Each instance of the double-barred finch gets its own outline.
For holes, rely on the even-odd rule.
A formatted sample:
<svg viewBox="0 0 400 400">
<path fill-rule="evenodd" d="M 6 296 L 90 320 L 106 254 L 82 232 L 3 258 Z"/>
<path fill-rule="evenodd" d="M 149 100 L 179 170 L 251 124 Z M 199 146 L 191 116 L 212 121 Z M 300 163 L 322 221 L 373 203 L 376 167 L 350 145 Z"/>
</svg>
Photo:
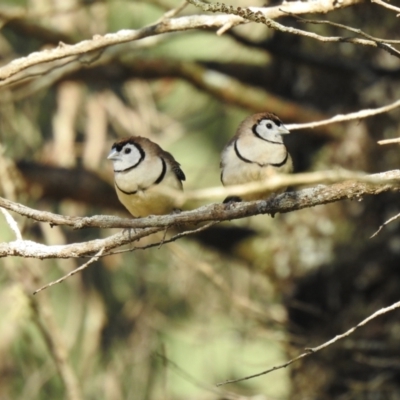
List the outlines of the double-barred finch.
<svg viewBox="0 0 400 400">
<path fill-rule="evenodd" d="M 142 217 L 150 215 L 156 215 L 167 214 L 174 210 L 174 198 L 159 190 L 160 186 L 180 190 L 182 190 L 182 182 L 186 178 L 178 163 L 171 154 L 163 150 L 160 146 L 146 138 L 138 136 L 133 136 L 121 140 L 114 143 L 110 152 L 107 158 L 113 161 L 114 171 L 114 180 L 117 195 L 120 201 L 134 217 Z"/>
<path fill-rule="evenodd" d="M 247 117 L 239 126 L 235 135 L 229 142 L 223 150 L 221 156 L 221 180 L 224 186 L 237 185 L 257 181 L 265 181 L 271 176 L 277 173 L 288 173 L 292 172 L 293 168 L 292 160 L 283 141 L 282 135 L 290 133 L 275 114 L 264 112 Z M 243 195 L 239 198 L 236 196 L 230 196 L 224 201 L 235 200 L 253 200 L 266 198 L 271 192 L 269 190 L 260 192 Z"/>
</svg>

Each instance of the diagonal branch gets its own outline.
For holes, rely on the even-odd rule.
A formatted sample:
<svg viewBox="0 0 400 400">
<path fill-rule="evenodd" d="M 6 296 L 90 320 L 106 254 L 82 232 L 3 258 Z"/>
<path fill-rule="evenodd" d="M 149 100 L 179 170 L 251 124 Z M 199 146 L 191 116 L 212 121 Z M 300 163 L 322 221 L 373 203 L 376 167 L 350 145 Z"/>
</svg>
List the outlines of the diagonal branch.
<svg viewBox="0 0 400 400">
<path fill-rule="evenodd" d="M 65 63 L 77 60 L 83 63 L 89 63 L 98 58 L 104 49 L 112 46 L 162 34 L 195 29 L 218 28 L 246 23 L 250 20 L 263 23 L 266 18 L 278 18 L 284 16 L 288 13 L 294 14 L 315 13 L 324 13 L 341 8 L 351 6 L 360 2 L 362 0 L 344 0 L 338 1 L 321 0 L 310 2 L 290 2 L 275 7 L 243 9 L 249 11 L 236 15 L 229 14 L 225 15 L 196 15 L 167 19 L 163 19 L 157 23 L 135 30 L 122 30 L 104 35 L 96 35 L 90 40 L 85 40 L 73 45 L 69 45 L 62 42 L 55 48 L 33 53 L 25 57 L 19 58 L 0 68 L 0 87 L 29 77 L 28 69 L 32 69 L 34 74 L 43 74 L 47 71 L 55 68 L 60 65 L 60 60 Z M 218 7 L 218 5 L 207 4 L 197 0 L 190 0 L 189 2 L 199 7 L 211 6 Z M 215 12 L 224 10 L 218 9 L 206 9 Z M 265 19 L 259 22 L 260 16 Z M 258 17 L 252 19 L 251 15 Z M 274 28 L 279 26 L 275 24 Z"/>
<path fill-rule="evenodd" d="M 375 3 L 380 5 L 386 8 L 396 12 L 400 13 L 400 8 L 389 4 L 381 0 L 371 0 L 372 3 Z M 396 15 L 398 17 L 399 15 L 400 14 Z"/>
<path fill-rule="evenodd" d="M 54 285 L 62 282 L 68 278 L 85 269 L 98 260 L 103 254 L 104 248 L 101 248 L 99 252 L 88 261 L 82 265 L 80 267 L 76 268 L 67 274 L 58 279 L 47 284 L 41 287 L 33 292 L 34 295 Z"/>
<path fill-rule="evenodd" d="M 228 380 L 217 384 L 216 386 L 221 386 L 230 383 L 235 383 L 264 375 L 279 369 L 285 368 L 295 362 L 310 355 L 320 351 L 344 338 L 348 337 L 350 335 L 356 330 L 379 316 L 387 313 L 396 309 L 400 308 L 400 301 L 395 303 L 390 306 L 383 308 L 377 311 L 365 319 L 355 326 L 351 328 L 342 334 L 338 335 L 326 342 L 316 347 L 312 348 L 306 348 L 304 352 L 298 356 L 282 364 L 273 367 L 269 369 L 256 374 L 237 379 Z"/>
<path fill-rule="evenodd" d="M 325 120 L 307 123 L 297 124 L 285 124 L 289 130 L 306 129 L 310 128 L 314 128 L 334 123 L 343 122 L 371 117 L 379 114 L 388 112 L 400 107 L 400 99 L 394 102 L 385 106 L 380 107 L 372 109 L 366 109 L 357 111 L 352 113 L 344 114 L 338 114 L 331 118 Z"/>
</svg>

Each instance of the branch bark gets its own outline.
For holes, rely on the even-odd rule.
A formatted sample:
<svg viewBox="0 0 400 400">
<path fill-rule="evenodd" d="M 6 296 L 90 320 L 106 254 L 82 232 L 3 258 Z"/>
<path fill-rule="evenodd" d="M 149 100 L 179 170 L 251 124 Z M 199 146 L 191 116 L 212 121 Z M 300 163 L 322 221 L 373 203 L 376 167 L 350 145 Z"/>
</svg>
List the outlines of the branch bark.
<svg viewBox="0 0 400 400">
<path fill-rule="evenodd" d="M 237 379 L 228 380 L 217 384 L 216 386 L 221 386 L 230 383 L 235 383 L 250 379 L 261 376 L 280 369 L 285 368 L 295 362 L 312 354 L 316 353 L 345 338 L 351 335 L 354 331 L 370 322 L 372 320 L 382 315 L 400 308 L 400 302 L 396 302 L 390 306 L 380 309 L 359 323 L 342 334 L 340 334 L 320 345 L 312 348 L 306 348 L 305 352 L 294 358 L 282 364 L 273 367 L 269 369 L 256 374 Z"/>
<path fill-rule="evenodd" d="M 121 232 L 103 239 L 97 239 L 81 243 L 53 246 L 47 246 L 30 241 L 18 240 L 7 243 L 0 243 L 0 257 L 12 256 L 33 257 L 42 259 L 47 258 L 63 258 L 91 256 L 103 249 L 105 255 L 111 250 L 126 244 L 133 243 L 141 238 L 174 226 L 212 221 L 217 222 L 243 218 L 261 214 L 268 214 L 285 213 L 347 199 L 355 199 L 359 200 L 366 195 L 374 195 L 391 190 L 400 190 L 400 169 L 377 174 L 367 175 L 363 181 L 350 180 L 329 185 L 321 185 L 296 191 L 284 193 L 266 200 L 228 204 L 213 203 L 190 211 L 173 214 L 134 219 L 126 219 L 110 216 L 74 217 L 61 215 L 43 211 L 39 211 L 5 199 L 0 197 L 0 206 L 14 212 L 41 222 L 45 222 L 55 225 L 66 225 L 76 229 L 92 227 L 103 228 L 127 228 Z"/>
<path fill-rule="evenodd" d="M 4 86 L 25 78 L 30 75 L 26 70 L 35 66 L 34 74 L 38 73 L 37 67 L 48 70 L 61 66 L 58 61 L 63 59 L 65 63 L 78 59 L 83 63 L 89 63 L 98 58 L 104 49 L 111 46 L 162 34 L 195 29 L 218 28 L 246 23 L 250 20 L 236 15 L 228 14 L 226 15 L 197 15 L 168 19 L 163 19 L 159 22 L 137 30 L 121 30 L 115 33 L 110 33 L 103 36 L 97 34 L 90 40 L 85 40 L 73 45 L 69 45 L 62 42 L 56 48 L 33 53 L 27 56 L 15 60 L 0 69 L 0 86 Z M 254 14 L 259 12 L 264 19 L 277 18 L 288 14 L 323 13 L 357 4 L 361 0 L 345 0 L 334 2 L 327 0 L 322 0 L 314 2 L 294 2 L 274 7 L 262 8 L 252 8 Z M 208 4 L 191 0 L 190 3 L 198 6 Z M 46 73 L 42 69 L 40 74 Z"/>
</svg>

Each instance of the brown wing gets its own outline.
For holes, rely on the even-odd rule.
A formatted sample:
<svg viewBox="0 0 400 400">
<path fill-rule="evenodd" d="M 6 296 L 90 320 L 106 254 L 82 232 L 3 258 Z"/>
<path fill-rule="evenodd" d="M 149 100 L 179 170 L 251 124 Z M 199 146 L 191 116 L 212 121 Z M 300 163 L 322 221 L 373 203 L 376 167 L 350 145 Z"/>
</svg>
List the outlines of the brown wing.
<svg viewBox="0 0 400 400">
<path fill-rule="evenodd" d="M 168 160 L 171 166 L 172 170 L 176 176 L 180 181 L 185 181 L 186 179 L 186 177 L 184 173 L 180 167 L 180 163 L 177 162 L 174 157 L 170 153 L 163 150 L 163 157 Z"/>
</svg>

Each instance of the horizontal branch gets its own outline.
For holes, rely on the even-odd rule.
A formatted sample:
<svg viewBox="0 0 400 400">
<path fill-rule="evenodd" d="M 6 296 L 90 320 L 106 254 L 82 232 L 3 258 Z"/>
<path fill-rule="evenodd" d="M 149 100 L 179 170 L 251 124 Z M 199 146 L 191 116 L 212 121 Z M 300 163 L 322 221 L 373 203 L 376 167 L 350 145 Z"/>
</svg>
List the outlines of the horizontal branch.
<svg viewBox="0 0 400 400">
<path fill-rule="evenodd" d="M 102 249 L 106 252 L 123 245 L 131 243 L 141 238 L 162 230 L 162 228 L 150 228 L 146 229 L 142 229 L 134 233 L 130 230 L 125 230 L 104 239 L 97 239 L 85 242 L 65 245 L 56 245 L 48 246 L 28 240 L 18 240 L 6 243 L 0 243 L 0 257 L 17 256 L 28 258 L 48 259 L 49 258 L 71 258 L 82 257 L 95 254 Z"/>
<path fill-rule="evenodd" d="M 384 191 L 400 189 L 400 169 L 377 174 L 365 175 L 358 173 L 351 174 L 345 171 L 341 171 L 321 174 L 321 173 L 282 175 L 272 179 L 264 184 L 259 183 L 255 185 L 253 183 L 225 188 L 206 189 L 203 194 L 232 195 L 238 190 L 240 194 L 269 189 L 273 191 L 288 185 L 314 183 L 325 181 L 340 181 L 331 185 L 323 185 L 291 192 L 287 192 L 266 200 L 228 204 L 215 203 L 206 205 L 196 209 L 175 214 L 130 219 L 101 215 L 89 217 L 80 217 L 66 216 L 49 212 L 36 210 L 0 197 L 0 207 L 7 209 L 40 222 L 45 222 L 55 225 L 65 225 L 77 229 L 93 227 L 100 228 L 133 228 L 166 227 L 212 221 L 223 221 L 242 218 L 260 214 L 269 214 L 284 213 L 342 200 L 357 198 L 364 195 L 375 195 Z M 201 193 L 195 191 L 193 198 L 202 198 Z M 219 193 L 206 193 L 214 191 Z M 190 200 L 190 191 L 188 196 Z M 306 179 L 308 175 L 310 179 Z"/>
<path fill-rule="evenodd" d="M 248 194 L 264 193 L 266 191 L 277 192 L 290 186 L 307 186 L 324 183 L 333 183 L 342 182 L 346 180 L 356 180 L 360 182 L 381 183 L 383 179 L 378 175 L 367 175 L 361 172 L 347 171 L 349 170 L 336 170 L 320 171 L 291 174 L 277 174 L 270 177 L 264 182 L 251 182 L 244 184 L 225 187 L 221 186 L 210 188 L 188 191 L 190 192 L 170 191 L 164 191 L 176 200 L 178 208 L 183 206 L 186 202 L 195 200 L 217 199 L 221 199 L 234 195 L 239 197 Z"/>
<path fill-rule="evenodd" d="M 202 0 L 186 0 L 191 4 L 207 12 L 221 12 L 239 15 L 245 18 L 251 18 L 251 15 L 261 15 L 266 18 L 274 19 L 287 16 L 288 13 L 297 15 L 308 14 L 317 14 L 321 13 L 326 14 L 327 12 L 355 5 L 360 3 L 364 0 L 344 0 L 335 2 L 330 0 L 318 0 L 311 2 L 302 2 L 298 1 L 294 2 L 281 2 L 283 3 L 276 6 L 268 7 L 246 7 L 248 8 L 227 6 L 222 2 L 214 3 L 209 3 Z"/>
<path fill-rule="evenodd" d="M 268 214 L 285 213 L 347 199 L 359 199 L 366 195 L 374 195 L 391 190 L 400 190 L 400 169 L 377 174 L 361 176 L 362 181 L 350 180 L 329 185 L 319 185 L 315 187 L 284 193 L 266 200 L 247 202 L 222 204 L 218 203 L 206 205 L 190 211 L 165 215 L 133 219 L 126 219 L 112 216 L 72 217 L 36 210 L 0 197 L 0 206 L 8 210 L 33 219 L 37 221 L 49 223 L 53 225 L 66 225 L 76 229 L 92 227 L 103 228 L 134 228 L 134 231 L 126 230 L 103 239 L 92 240 L 87 242 L 64 245 L 48 246 L 25 240 L 18 240 L 7 243 L 0 243 L 0 257 L 12 256 L 33 257 L 42 259 L 47 258 L 58 258 L 79 257 L 93 255 L 101 249 L 106 253 L 120 246 L 136 241 L 141 238 L 170 227 L 212 221 L 216 222 L 237 219 L 262 214 Z M 280 182 L 288 184 L 289 180 Z"/>
</svg>

